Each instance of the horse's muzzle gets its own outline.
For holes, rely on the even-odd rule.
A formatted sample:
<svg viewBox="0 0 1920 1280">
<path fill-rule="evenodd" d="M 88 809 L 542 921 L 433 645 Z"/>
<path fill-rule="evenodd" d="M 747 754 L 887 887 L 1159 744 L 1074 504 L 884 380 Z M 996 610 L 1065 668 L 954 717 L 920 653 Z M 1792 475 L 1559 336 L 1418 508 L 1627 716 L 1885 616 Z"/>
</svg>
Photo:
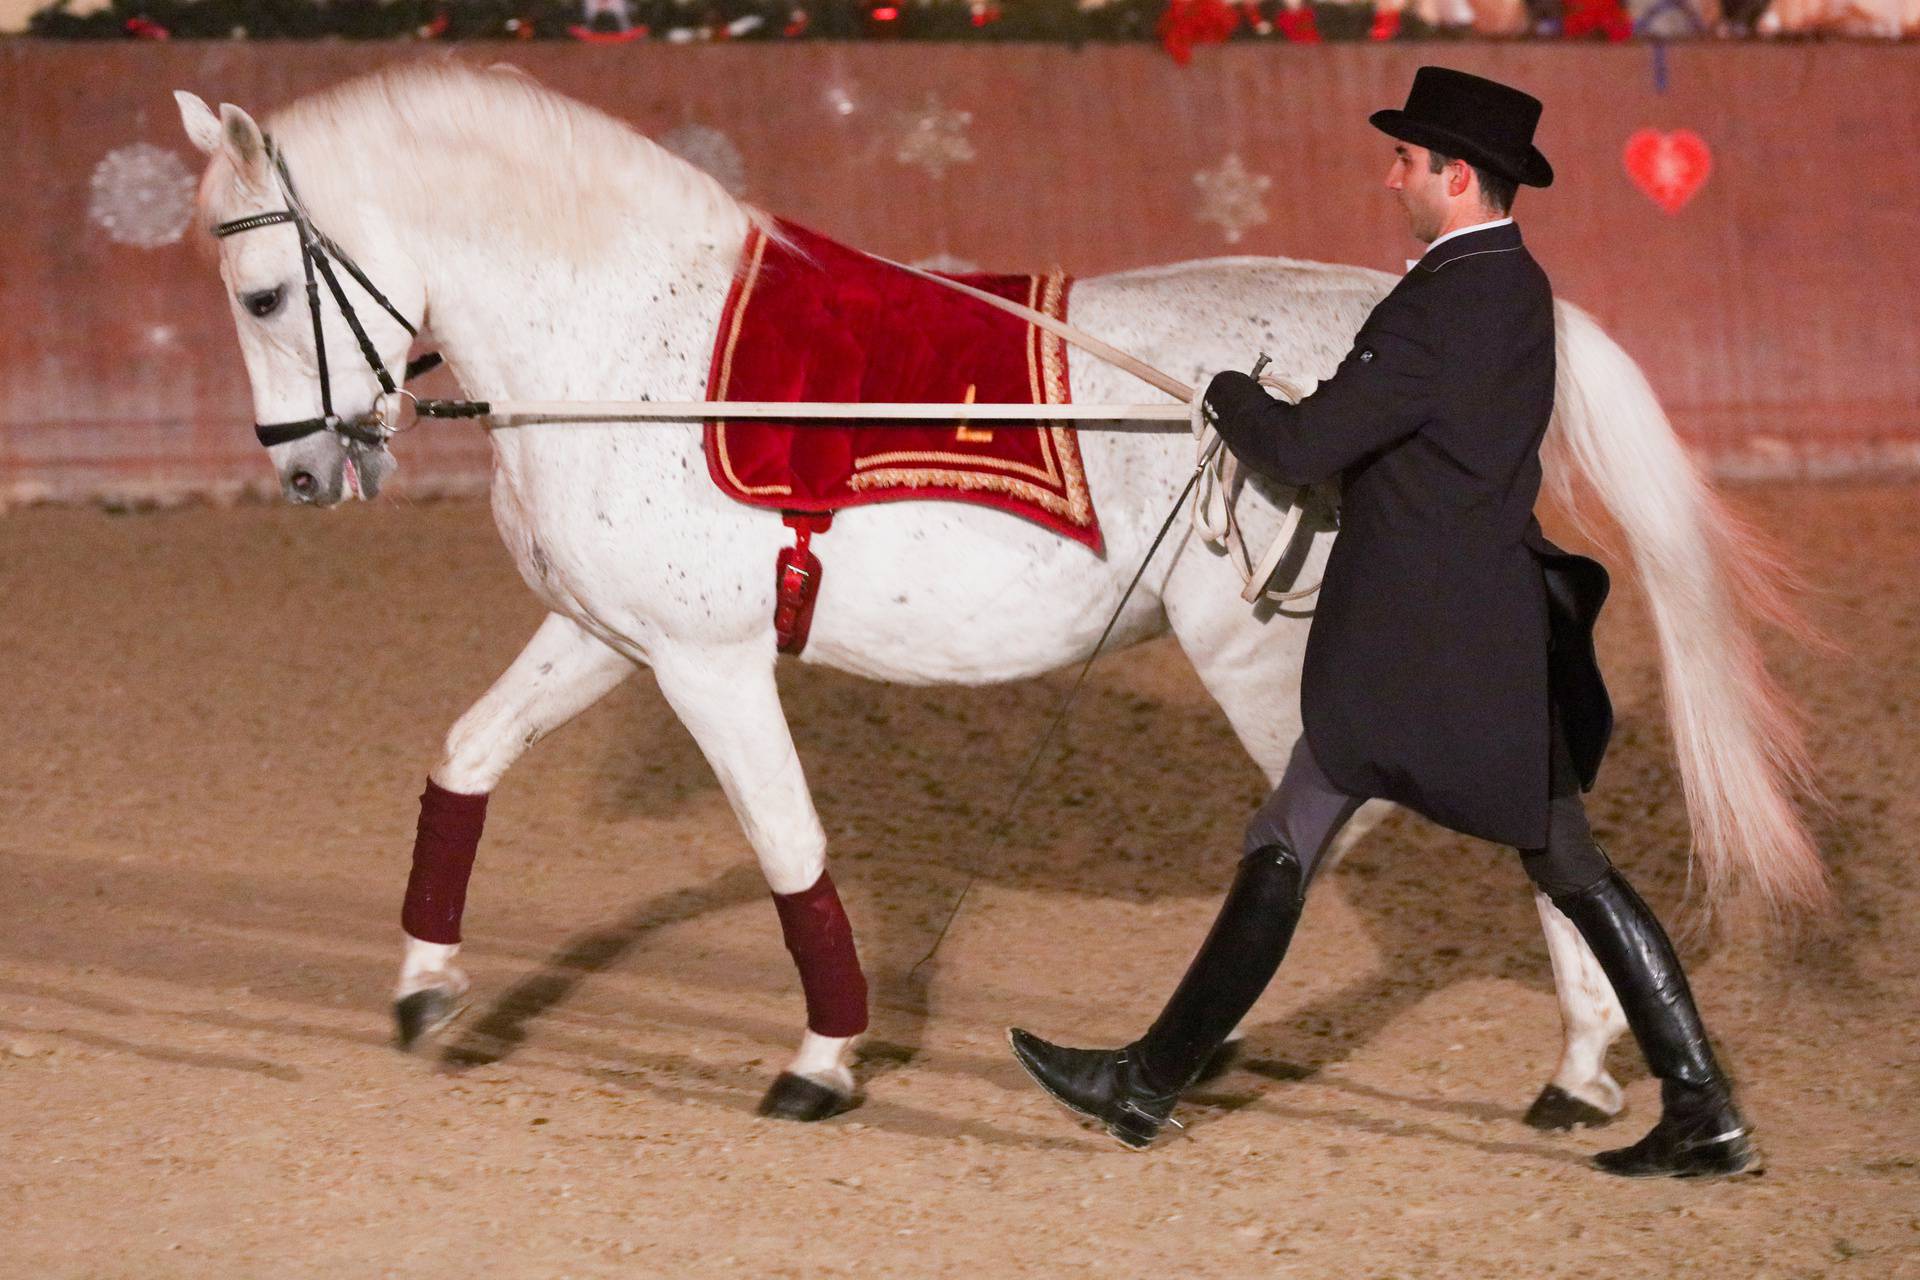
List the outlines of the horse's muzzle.
<svg viewBox="0 0 1920 1280">
<path fill-rule="evenodd" d="M 383 444 L 327 432 L 305 438 L 287 447 L 286 457 L 277 461 L 283 496 L 291 503 L 327 507 L 354 498 L 374 498 L 398 464 Z"/>
</svg>

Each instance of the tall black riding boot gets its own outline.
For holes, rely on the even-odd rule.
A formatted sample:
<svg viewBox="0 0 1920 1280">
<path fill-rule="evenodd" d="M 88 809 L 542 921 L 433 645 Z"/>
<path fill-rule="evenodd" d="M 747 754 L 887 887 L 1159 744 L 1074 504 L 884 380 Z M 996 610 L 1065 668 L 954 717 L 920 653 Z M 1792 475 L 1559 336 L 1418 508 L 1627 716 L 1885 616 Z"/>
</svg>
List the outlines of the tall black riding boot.
<svg viewBox="0 0 1920 1280">
<path fill-rule="evenodd" d="M 1626 1177 L 1718 1177 L 1758 1170 L 1758 1159 L 1745 1121 L 1733 1102 L 1731 1083 L 1717 1065 L 1679 960 L 1655 916 L 1617 871 L 1610 869 L 1600 881 L 1582 890 L 1551 899 L 1581 933 L 1608 976 L 1651 1071 L 1662 1083 L 1662 1115 L 1654 1129 L 1633 1146 L 1599 1153 L 1593 1161 L 1602 1171 Z"/>
<path fill-rule="evenodd" d="M 1246 855 L 1208 936 L 1166 1007 L 1143 1037 L 1120 1050 L 1065 1049 L 1015 1027 L 1008 1033 L 1016 1058 L 1043 1089 L 1068 1108 L 1101 1121 L 1112 1136 L 1133 1150 L 1148 1147 L 1169 1118 L 1180 1092 L 1192 1084 L 1265 989 L 1282 960 L 1300 915 L 1304 890 L 1301 864 L 1291 849 L 1272 844 Z"/>
</svg>

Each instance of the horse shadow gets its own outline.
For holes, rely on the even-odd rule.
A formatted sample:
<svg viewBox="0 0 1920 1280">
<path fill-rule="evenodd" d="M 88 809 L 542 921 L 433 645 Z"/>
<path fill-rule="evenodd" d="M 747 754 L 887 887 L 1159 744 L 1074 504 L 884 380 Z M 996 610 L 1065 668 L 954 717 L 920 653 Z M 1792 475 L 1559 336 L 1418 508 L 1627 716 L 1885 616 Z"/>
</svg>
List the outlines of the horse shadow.
<svg viewBox="0 0 1920 1280">
<path fill-rule="evenodd" d="M 1094 678 L 1082 691 L 1068 727 L 1040 760 L 1015 812 L 1009 809 L 1026 763 L 1070 682 L 1070 673 L 985 688 L 889 686 L 816 669 L 783 669 L 783 699 L 828 836 L 836 878 L 850 902 L 878 1014 L 856 1069 L 869 1081 L 920 1059 L 942 967 L 936 945 L 959 897 L 977 885 L 1072 900 L 1220 900 L 1234 871 L 1242 826 L 1267 789 L 1216 706 L 1201 698 L 1143 693 L 1128 680 Z M 1366 964 L 1277 1020 L 1251 1025 L 1239 1069 L 1279 1083 L 1313 1078 L 1352 1058 L 1419 1005 L 1458 984 L 1495 979 L 1550 992 L 1553 980 L 1529 886 L 1512 851 L 1459 836 L 1398 810 L 1363 835 L 1311 890 L 1302 936 L 1314 927 L 1314 902 L 1336 884 L 1370 951 Z M 635 902 L 615 923 L 574 934 L 490 1003 L 444 1050 L 454 1067 L 500 1062 L 526 1040 L 530 1027 L 594 975 L 625 962 L 664 929 L 766 895 L 758 870 L 749 861 L 700 883 Z M 1624 702 L 1600 788 L 1587 799 L 1595 833 L 1662 917 L 1673 923 L 1686 892 L 1687 814 L 1653 693 Z M 718 788 L 697 749 L 665 708 L 643 698 L 645 752 L 617 746 L 602 760 L 593 808 L 607 817 L 667 816 Z M 1511 1107 L 1432 1101 L 1431 1109 L 1518 1118 L 1526 1098 Z M 1703 936 L 1682 946 L 1691 965 L 1713 955 L 1714 940 Z M 885 896 L 891 910 L 858 911 L 864 889 Z M 1552 1070 L 1558 1046 L 1541 1044 L 1540 1078 Z M 1826 967 L 1845 969 L 1845 948 L 1825 953 Z M 1180 973 L 1167 971 L 1162 989 L 1170 992 Z"/>
<path fill-rule="evenodd" d="M 537 966 L 492 998 L 478 1015 L 462 1022 L 438 1053 L 441 1066 L 456 1070 L 494 1064 L 512 1056 L 529 1037 L 532 1028 L 544 1015 L 564 1004 L 584 982 L 623 963 L 656 936 L 674 926 L 738 904 L 766 892 L 757 869 L 743 865 L 721 873 L 706 884 L 672 890 L 633 905 L 616 921 L 574 934 L 540 960 Z"/>
</svg>

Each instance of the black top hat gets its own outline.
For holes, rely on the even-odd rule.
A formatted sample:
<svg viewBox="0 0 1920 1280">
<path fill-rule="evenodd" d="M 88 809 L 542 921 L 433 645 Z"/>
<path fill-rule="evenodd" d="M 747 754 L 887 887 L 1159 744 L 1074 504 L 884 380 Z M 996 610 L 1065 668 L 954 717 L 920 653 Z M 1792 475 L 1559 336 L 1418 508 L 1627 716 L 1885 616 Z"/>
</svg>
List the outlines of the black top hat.
<svg viewBox="0 0 1920 1280">
<path fill-rule="evenodd" d="M 1394 138 L 1478 165 L 1529 186 L 1548 187 L 1554 178 L 1551 166 L 1531 142 L 1543 106 L 1537 98 L 1491 80 L 1436 65 L 1418 68 L 1404 109 L 1373 112 L 1369 122 Z"/>
</svg>

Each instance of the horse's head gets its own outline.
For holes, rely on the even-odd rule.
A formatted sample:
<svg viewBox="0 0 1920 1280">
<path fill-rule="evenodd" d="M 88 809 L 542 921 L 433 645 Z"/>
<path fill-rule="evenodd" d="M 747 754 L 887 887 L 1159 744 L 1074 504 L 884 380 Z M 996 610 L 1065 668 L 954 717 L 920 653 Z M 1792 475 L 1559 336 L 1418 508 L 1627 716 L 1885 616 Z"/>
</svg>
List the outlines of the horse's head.
<svg viewBox="0 0 1920 1280">
<path fill-rule="evenodd" d="M 259 435 L 269 452 L 288 500 L 327 507 L 351 497 L 373 497 L 396 464 L 372 415 L 384 378 L 398 381 L 417 322 L 403 322 L 372 301 L 350 269 L 355 261 L 401 316 L 420 316 L 425 301 L 419 270 L 360 217 L 351 225 L 316 228 L 291 183 L 290 171 L 251 116 L 228 103 L 217 114 L 190 92 L 175 94 L 189 139 L 210 159 L 198 196 L 205 223 L 218 238 L 219 263 L 251 387 Z M 352 234 L 352 260 L 324 237 Z"/>
</svg>

